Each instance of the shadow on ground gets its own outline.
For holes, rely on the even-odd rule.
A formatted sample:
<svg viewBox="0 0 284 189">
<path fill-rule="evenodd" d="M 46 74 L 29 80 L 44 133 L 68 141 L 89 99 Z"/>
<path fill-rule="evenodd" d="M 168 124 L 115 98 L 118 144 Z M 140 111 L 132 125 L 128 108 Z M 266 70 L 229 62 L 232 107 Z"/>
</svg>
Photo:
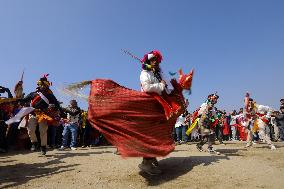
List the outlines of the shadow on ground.
<svg viewBox="0 0 284 189">
<path fill-rule="evenodd" d="M 222 154 L 226 155 L 227 156 L 244 156 L 242 154 L 238 153 L 239 151 L 243 152 L 241 151 L 247 151 L 247 149 L 218 149 L 217 151 L 221 153 Z"/>
<path fill-rule="evenodd" d="M 114 153 L 111 151 L 96 152 L 80 153 L 76 153 L 72 152 L 68 153 L 68 151 L 60 152 L 59 151 L 53 155 L 47 155 L 42 157 L 47 159 L 48 161 L 41 163 L 25 164 L 27 163 L 19 163 L 12 165 L 2 165 L 6 162 L 11 162 L 15 160 L 9 160 L 9 156 L 1 157 L 0 162 L 1 162 L 0 167 L 0 188 L 16 187 L 26 183 L 31 180 L 36 179 L 41 177 L 45 177 L 64 172 L 75 170 L 75 167 L 79 165 L 79 164 L 68 165 L 64 165 L 64 159 L 69 157 L 76 156 L 89 156 L 95 154 L 110 153 Z"/>
<path fill-rule="evenodd" d="M 185 174 L 186 174 L 194 168 L 194 167 L 199 165 L 208 166 L 214 163 L 219 163 L 221 159 L 222 160 L 229 160 L 231 155 L 232 156 L 243 156 L 239 154 L 238 155 L 238 151 L 246 151 L 246 149 L 218 149 L 218 152 L 221 152 L 221 155 L 214 155 L 208 156 L 207 154 L 203 156 L 180 157 L 172 157 L 164 159 L 160 161 L 159 162 L 159 166 L 163 173 L 161 175 L 155 176 L 151 176 L 143 172 L 138 173 L 143 177 L 144 177 L 149 187 L 150 186 L 155 186 L 168 182 L 177 178 Z M 202 152 L 199 154 L 203 154 Z"/>
</svg>

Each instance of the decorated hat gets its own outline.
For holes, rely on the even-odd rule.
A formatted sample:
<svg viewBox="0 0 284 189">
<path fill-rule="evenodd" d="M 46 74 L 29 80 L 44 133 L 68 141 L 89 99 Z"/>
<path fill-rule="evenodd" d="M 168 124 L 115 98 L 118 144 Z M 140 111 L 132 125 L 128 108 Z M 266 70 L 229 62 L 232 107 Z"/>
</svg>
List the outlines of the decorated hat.
<svg viewBox="0 0 284 189">
<path fill-rule="evenodd" d="M 208 100 L 213 101 L 211 100 L 216 100 L 220 97 L 216 94 L 217 93 L 208 95 Z"/>
<path fill-rule="evenodd" d="M 48 81 L 47 76 L 48 78 L 49 74 L 44 74 L 46 75 L 42 75 L 44 76 L 42 77 L 37 81 L 37 85 L 39 86 L 43 85 L 49 87 L 52 85 L 52 82 Z"/>
<path fill-rule="evenodd" d="M 214 104 L 218 102 L 217 101 L 219 97 L 216 93 L 214 94 L 212 94 L 208 95 L 207 102 L 210 103 Z"/>
<path fill-rule="evenodd" d="M 157 62 L 161 63 L 161 62 L 163 58 L 162 59 L 162 55 L 158 50 L 154 50 L 149 53 L 145 54 L 143 60 L 142 58 L 142 62 L 148 62 L 153 59 L 156 59 Z"/>
</svg>

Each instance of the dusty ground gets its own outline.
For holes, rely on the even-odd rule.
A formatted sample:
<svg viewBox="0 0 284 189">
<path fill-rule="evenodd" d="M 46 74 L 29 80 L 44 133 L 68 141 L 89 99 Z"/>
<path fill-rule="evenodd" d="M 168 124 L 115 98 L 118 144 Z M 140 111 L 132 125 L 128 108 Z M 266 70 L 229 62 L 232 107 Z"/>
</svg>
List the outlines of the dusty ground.
<svg viewBox="0 0 284 189">
<path fill-rule="evenodd" d="M 40 153 L 18 152 L 11 152 L 0 156 L 0 188 L 85 188 L 162 188 L 268 188 L 283 188 L 284 184 L 284 143 L 276 143 L 277 151 L 272 151 L 264 144 L 255 145 L 253 148 L 245 149 L 242 142 L 233 143 L 229 142 L 225 145 L 216 145 L 215 147 L 222 155 L 210 155 L 204 152 L 200 152 L 196 150 L 195 145 L 184 145 L 177 146 L 176 150 L 167 157 L 159 159 L 163 175 L 151 177 L 140 172 L 137 166 L 142 159 L 137 158 L 123 159 L 118 156 L 113 154 L 115 148 L 111 146 L 79 149 L 76 151 L 62 151 L 54 150 L 48 152 L 46 157 L 38 155 Z"/>
</svg>

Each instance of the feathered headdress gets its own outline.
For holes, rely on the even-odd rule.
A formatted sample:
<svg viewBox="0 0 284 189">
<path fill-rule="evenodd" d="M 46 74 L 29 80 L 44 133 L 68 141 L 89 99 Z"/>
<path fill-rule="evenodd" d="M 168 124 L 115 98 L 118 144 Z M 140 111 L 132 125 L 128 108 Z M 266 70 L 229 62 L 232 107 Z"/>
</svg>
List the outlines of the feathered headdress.
<svg viewBox="0 0 284 189">
<path fill-rule="evenodd" d="M 52 87 L 52 82 L 48 81 L 48 78 L 46 78 L 50 75 L 48 74 L 44 74 L 43 77 L 42 77 L 37 81 L 37 85 L 39 86 L 43 85 L 49 88 L 51 85 Z"/>
<path fill-rule="evenodd" d="M 216 92 L 213 94 L 208 95 L 207 102 L 207 103 L 216 104 L 219 97 L 217 94 L 217 92 Z"/>
</svg>

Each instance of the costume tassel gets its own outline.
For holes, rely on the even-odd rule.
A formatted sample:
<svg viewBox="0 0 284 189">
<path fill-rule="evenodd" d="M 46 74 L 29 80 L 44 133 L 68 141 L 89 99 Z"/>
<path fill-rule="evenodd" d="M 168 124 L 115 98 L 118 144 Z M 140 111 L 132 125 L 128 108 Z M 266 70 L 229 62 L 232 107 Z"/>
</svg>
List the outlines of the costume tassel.
<svg viewBox="0 0 284 189">
<path fill-rule="evenodd" d="M 60 90 L 62 92 L 65 94 L 75 97 L 79 97 L 84 99 L 87 100 L 88 100 L 88 95 L 85 95 L 79 92 L 82 91 L 87 86 L 91 84 L 91 81 L 83 81 L 81 82 L 75 83 L 68 85 L 64 87 L 61 87 Z"/>
</svg>

